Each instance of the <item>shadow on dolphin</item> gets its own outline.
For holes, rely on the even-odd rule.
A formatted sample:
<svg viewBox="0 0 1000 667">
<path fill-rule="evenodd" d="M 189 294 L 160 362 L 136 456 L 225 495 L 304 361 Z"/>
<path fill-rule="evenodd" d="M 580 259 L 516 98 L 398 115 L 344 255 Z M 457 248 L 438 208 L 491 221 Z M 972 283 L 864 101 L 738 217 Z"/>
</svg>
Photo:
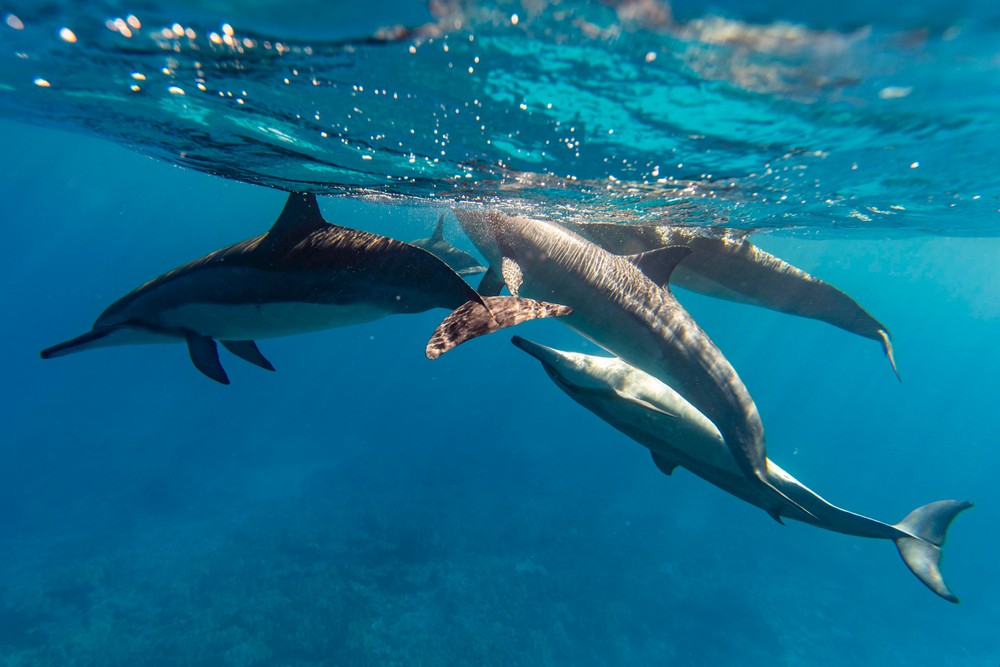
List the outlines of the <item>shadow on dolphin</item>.
<svg viewBox="0 0 1000 667">
<path fill-rule="evenodd" d="M 99 316 L 90 332 L 41 351 L 42 358 L 49 359 L 99 347 L 149 343 L 186 342 L 192 362 L 207 377 L 224 384 L 230 383 L 219 359 L 216 340 L 237 357 L 270 371 L 273 367 L 257 348 L 255 339 L 282 336 L 366 322 L 393 314 L 416 313 L 439 307 L 452 310 L 433 337 L 434 349 L 449 349 L 468 339 L 531 319 L 569 314 L 570 308 L 510 297 L 482 297 L 445 263 L 426 250 L 383 236 L 330 224 L 322 216 L 315 195 L 291 193 L 279 218 L 266 234 L 229 246 L 161 275 L 116 301 Z"/>
<path fill-rule="evenodd" d="M 790 500 L 766 476 L 766 447 L 763 424 L 753 399 L 729 361 L 667 288 L 672 271 L 692 251 L 687 248 L 669 246 L 630 257 L 615 255 L 558 224 L 522 216 L 507 216 L 500 213 L 458 209 L 454 212 L 468 236 L 490 264 L 478 291 L 494 296 L 506 285 L 512 295 L 555 301 L 574 309 L 563 322 L 597 344 L 664 381 L 675 382 L 687 399 L 710 417 L 719 428 L 743 473 L 773 498 L 773 515 Z"/>
<path fill-rule="evenodd" d="M 684 246 L 692 250 L 671 275 L 671 285 L 714 297 L 763 307 L 788 314 L 823 321 L 857 335 L 879 342 L 896 376 L 900 378 L 888 329 L 845 293 L 835 287 L 760 249 L 735 230 L 711 230 L 681 227 L 595 223 L 563 223 L 562 225 L 611 252 L 624 255 L 634 255 L 665 246 Z"/>
<path fill-rule="evenodd" d="M 619 359 L 561 351 L 515 336 L 512 343 L 538 360 L 552 380 L 574 400 L 623 433 L 649 449 L 658 468 L 668 476 L 679 465 L 734 496 L 770 512 L 770 500 L 762 495 L 758 487 L 749 483 L 737 465 L 720 432 L 712 422 L 668 385 Z M 772 484 L 794 501 L 780 508 L 779 515 L 842 534 L 893 540 L 907 567 L 931 590 L 948 601 L 958 602 L 943 580 L 939 567 L 941 552 L 949 525 L 960 512 L 972 506 L 971 502 L 954 500 L 939 501 L 917 508 L 898 524 L 890 525 L 834 506 L 803 485 L 772 461 L 767 460 L 767 472 Z"/>
</svg>

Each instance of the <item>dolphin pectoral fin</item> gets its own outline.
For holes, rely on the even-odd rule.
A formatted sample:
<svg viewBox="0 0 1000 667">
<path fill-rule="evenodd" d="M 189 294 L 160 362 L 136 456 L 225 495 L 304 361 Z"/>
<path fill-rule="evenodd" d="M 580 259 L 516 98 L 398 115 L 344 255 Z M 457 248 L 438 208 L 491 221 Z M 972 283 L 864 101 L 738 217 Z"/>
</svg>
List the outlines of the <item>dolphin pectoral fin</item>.
<svg viewBox="0 0 1000 667">
<path fill-rule="evenodd" d="M 666 246 L 625 258 L 637 266 L 647 277 L 659 286 L 664 287 L 668 284 L 673 271 L 692 251 L 688 246 Z"/>
<path fill-rule="evenodd" d="M 679 420 L 679 416 L 651 403 L 628 392 L 617 389 L 612 390 L 619 397 L 624 400 L 639 406 L 647 410 Z"/>
<path fill-rule="evenodd" d="M 781 525 L 785 525 L 778 510 L 766 510 L 768 514 L 772 518 Z"/>
<path fill-rule="evenodd" d="M 222 384 L 230 384 L 228 377 L 219 360 L 216 342 L 210 337 L 192 334 L 188 334 L 186 338 L 190 357 L 196 368 L 208 377 Z"/>
<path fill-rule="evenodd" d="M 654 451 L 651 451 L 651 456 L 654 463 L 659 470 L 664 474 L 668 476 L 671 476 L 673 472 L 679 464 L 676 462 Z"/>
<path fill-rule="evenodd" d="M 451 349 L 470 339 L 527 321 L 535 319 L 568 315 L 573 310 L 566 306 L 522 298 L 512 297 L 489 296 L 483 297 L 483 303 L 476 301 L 468 301 L 445 318 L 437 328 L 428 342 L 424 353 L 430 359 L 435 359 Z"/>
<path fill-rule="evenodd" d="M 521 269 L 517 262 L 507 257 L 502 257 L 501 269 L 503 280 L 512 296 L 517 297 L 519 292 L 519 288 L 523 283 L 523 274 Z"/>
<path fill-rule="evenodd" d="M 889 332 L 885 329 L 879 329 L 877 332 L 880 337 L 880 341 L 884 351 L 899 382 L 901 382 L 901 377 L 896 364 L 893 346 Z"/>
<path fill-rule="evenodd" d="M 928 504 L 916 509 L 894 527 L 906 534 L 894 540 L 904 562 L 914 575 L 931 590 L 944 599 L 956 603 L 960 600 L 947 588 L 939 568 L 941 555 L 947 531 L 951 523 L 959 513 L 972 506 L 970 501 L 946 500 Z"/>
<path fill-rule="evenodd" d="M 504 286 L 504 280 L 502 275 L 495 265 L 490 265 L 483 276 L 478 287 L 477 292 L 484 297 L 492 297 L 499 296 Z"/>
<path fill-rule="evenodd" d="M 273 366 L 263 355 L 253 340 L 232 341 L 222 340 L 221 343 L 227 350 L 236 356 L 252 364 L 264 369 L 271 371 L 276 370 Z"/>
</svg>

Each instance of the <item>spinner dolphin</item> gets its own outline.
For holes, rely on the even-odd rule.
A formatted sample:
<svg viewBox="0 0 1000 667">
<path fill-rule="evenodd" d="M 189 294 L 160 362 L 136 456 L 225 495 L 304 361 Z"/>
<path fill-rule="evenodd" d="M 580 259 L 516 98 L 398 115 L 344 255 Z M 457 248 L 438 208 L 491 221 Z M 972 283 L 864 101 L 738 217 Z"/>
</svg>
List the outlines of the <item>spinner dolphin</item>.
<svg viewBox="0 0 1000 667">
<path fill-rule="evenodd" d="M 568 308 L 521 299 L 483 298 L 440 259 L 420 248 L 383 236 L 331 224 L 322 217 L 315 195 L 292 193 L 274 226 L 265 234 L 222 249 L 159 276 L 116 301 L 101 314 L 89 332 L 40 352 L 45 360 L 99 347 L 147 343 L 186 342 L 192 363 L 207 376 L 225 385 L 229 382 L 218 356 L 216 340 L 237 357 L 271 371 L 273 367 L 259 350 L 254 340 L 362 323 L 393 314 L 416 313 L 440 307 L 455 311 L 442 323 L 456 343 L 529 319 L 567 314 Z"/>
<path fill-rule="evenodd" d="M 771 512 L 771 499 L 763 496 L 755 485 L 749 484 L 737 466 L 719 431 L 712 422 L 668 385 L 619 359 L 560 351 L 514 336 L 514 344 L 538 360 L 552 380 L 571 398 L 626 435 L 650 450 L 656 466 L 669 476 L 678 465 L 742 500 Z M 767 473 L 775 486 L 793 501 L 779 508 L 777 514 L 828 530 L 854 536 L 893 540 L 906 565 L 927 587 L 949 602 L 959 601 L 944 582 L 938 565 L 948 526 L 958 514 L 972 505 L 968 501 L 950 500 L 938 501 L 915 509 L 899 523 L 891 525 L 834 506 L 795 479 L 772 461 L 767 460 Z"/>
<path fill-rule="evenodd" d="M 445 215 L 441 214 L 437 221 L 431 236 L 410 241 L 410 244 L 427 250 L 443 261 L 457 273 L 461 275 L 472 275 L 486 272 L 486 267 L 481 266 L 474 257 L 458 248 L 446 240 L 444 236 L 444 227 Z"/>
<path fill-rule="evenodd" d="M 718 426 L 741 471 L 772 499 L 772 515 L 790 501 L 767 476 L 764 430 L 755 402 L 728 360 L 665 286 L 674 268 L 692 251 L 684 247 L 665 247 L 629 258 L 613 254 L 557 224 L 525 217 L 469 210 L 455 210 L 460 223 L 490 265 L 479 288 L 482 294 L 498 294 L 505 285 L 513 295 L 556 301 L 574 310 L 562 321 L 603 348 L 664 381 L 674 383 L 682 394 Z M 433 337 L 427 351 L 430 356 L 448 348 Z"/>
<path fill-rule="evenodd" d="M 677 245 L 690 248 L 691 252 L 671 274 L 671 285 L 714 297 L 763 307 L 797 316 L 819 320 L 880 343 L 895 374 L 899 378 L 890 334 L 887 328 L 844 292 L 761 249 L 746 239 L 746 234 L 733 230 L 711 230 L 680 227 L 593 223 L 560 223 L 613 253 L 627 255 L 639 254 L 664 246 Z"/>
</svg>

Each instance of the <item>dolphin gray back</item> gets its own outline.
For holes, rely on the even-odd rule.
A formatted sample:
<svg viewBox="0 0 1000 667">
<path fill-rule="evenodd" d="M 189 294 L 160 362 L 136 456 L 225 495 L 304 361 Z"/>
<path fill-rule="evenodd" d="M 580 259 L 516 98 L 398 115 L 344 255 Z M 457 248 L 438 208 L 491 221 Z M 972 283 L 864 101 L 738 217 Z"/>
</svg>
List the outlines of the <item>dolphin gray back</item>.
<svg viewBox="0 0 1000 667">
<path fill-rule="evenodd" d="M 270 301 L 289 301 L 309 303 L 348 303 L 363 298 L 376 298 L 379 289 L 383 291 L 382 302 L 399 312 L 418 312 L 435 307 L 453 309 L 479 296 L 457 273 L 428 251 L 385 236 L 328 223 L 322 218 L 314 196 L 291 193 L 281 216 L 267 233 L 226 247 L 171 270 L 137 288 L 114 303 L 99 317 L 95 326 L 110 326 L 134 315 L 132 305 L 142 299 L 151 309 L 187 299 L 221 303 L 256 303 Z M 262 282 L 247 285 L 243 293 L 235 282 L 241 270 L 268 277 Z M 206 288 L 214 271 L 219 276 L 217 287 Z M 403 292 L 407 298 L 395 299 Z"/>
<path fill-rule="evenodd" d="M 735 231 L 683 227 L 593 223 L 561 223 L 611 252 L 627 255 L 642 253 L 661 246 L 678 245 L 689 247 L 692 251 L 672 275 L 671 285 L 717 298 L 758 306 L 796 316 L 819 320 L 881 344 L 894 372 L 898 376 L 889 330 L 843 291 L 761 249 L 746 239 L 746 235 Z"/>
<path fill-rule="evenodd" d="M 487 277 L 495 273 L 502 259 L 503 280 L 514 295 L 524 281 L 525 295 L 564 303 L 575 310 L 564 322 L 606 349 L 661 379 L 673 378 L 684 396 L 715 422 L 745 475 L 769 491 L 775 502 L 775 508 L 788 500 L 779 490 L 769 487 L 765 473 L 766 449 L 763 424 L 754 401 L 728 359 L 664 285 L 681 257 L 691 251 L 685 248 L 663 247 L 632 258 L 617 256 L 556 223 L 500 214 L 457 211 L 460 222 L 491 264 Z"/>
</svg>

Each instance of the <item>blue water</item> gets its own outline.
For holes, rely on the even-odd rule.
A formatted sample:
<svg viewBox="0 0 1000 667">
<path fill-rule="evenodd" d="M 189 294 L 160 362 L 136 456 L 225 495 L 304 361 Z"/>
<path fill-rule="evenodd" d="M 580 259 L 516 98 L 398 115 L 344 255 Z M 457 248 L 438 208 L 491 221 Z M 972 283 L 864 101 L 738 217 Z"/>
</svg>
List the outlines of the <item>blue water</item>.
<svg viewBox="0 0 1000 667">
<path fill-rule="evenodd" d="M 300 12 L 276 3 L 201 6 L 188 1 L 167 5 L 8 3 L 0 18 L 19 17 L 23 31 L 0 22 L 0 178 L 5 236 L 0 263 L 5 368 L 0 385 L 0 666 L 60 665 L 1000 665 L 1000 605 L 995 377 L 1000 376 L 1000 158 L 999 17 L 993 3 L 837 3 L 838 11 L 782 2 L 675 4 L 669 22 L 587 3 L 372 4 L 370 11 L 305 4 Z M 679 297 L 734 365 L 761 409 L 772 459 L 835 504 L 891 523 L 933 499 L 960 498 L 977 502 L 951 529 L 942 570 L 962 604 L 950 606 L 913 579 L 890 543 L 849 537 L 771 518 L 681 470 L 665 478 L 641 448 L 571 401 L 501 331 L 428 362 L 422 350 L 444 310 L 260 343 L 277 373 L 227 360 L 232 386 L 218 386 L 193 369 L 182 346 L 122 347 L 42 362 L 38 350 L 83 331 L 109 302 L 171 267 L 268 229 L 285 197 L 267 185 L 316 189 L 328 220 L 405 239 L 426 236 L 445 204 L 472 199 L 552 218 L 721 224 L 755 230 L 754 243 L 848 292 L 892 330 L 903 383 L 896 383 L 876 344 L 822 324 L 680 292 Z M 293 45 L 284 55 L 211 51 L 208 35 L 227 21 L 241 38 Z M 598 351 L 559 323 L 543 321 L 518 326 L 517 334 L 567 349 Z M 176 21 L 197 31 L 193 42 L 151 36 Z M 134 12 L 143 26 L 127 38 L 104 23 Z M 244 105 L 217 93 L 247 88 Z M 472 250 L 452 220 L 448 236 Z M 388 23 L 411 27 L 369 38 Z M 78 41 L 58 38 L 67 25 Z"/>
</svg>

